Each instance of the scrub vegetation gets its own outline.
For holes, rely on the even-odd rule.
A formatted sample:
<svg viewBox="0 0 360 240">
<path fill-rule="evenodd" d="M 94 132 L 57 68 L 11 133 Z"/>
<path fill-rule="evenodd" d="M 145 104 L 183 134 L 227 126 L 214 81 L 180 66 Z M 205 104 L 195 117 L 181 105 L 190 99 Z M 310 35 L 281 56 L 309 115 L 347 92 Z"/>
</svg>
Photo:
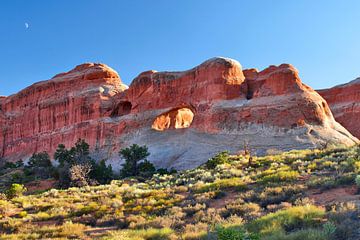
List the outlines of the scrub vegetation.
<svg viewBox="0 0 360 240">
<path fill-rule="evenodd" d="M 360 148 L 356 146 L 350 148 L 334 147 L 318 150 L 297 150 L 258 157 L 245 154 L 232 155 L 227 152 L 220 153 L 198 168 L 179 172 L 154 169 L 146 159 L 148 155 L 146 147 L 133 146 L 122 150 L 121 154 L 129 159 L 124 165 L 128 170 L 117 173 L 111 172 L 105 162 L 96 164 L 108 175 L 94 173 L 93 163 L 89 165 L 84 178 L 77 178 L 75 185 L 69 176 L 69 185 L 59 185 L 60 180 L 58 168 L 62 164 L 70 164 L 74 158 L 68 156 L 76 156 L 84 162 L 88 162 L 86 151 L 81 157 L 62 148 L 63 158 L 68 159 L 55 168 L 48 164 L 45 152 L 35 158 L 29 167 L 19 163 L 15 166 L 4 166 L 1 170 L 1 175 L 3 192 L 0 196 L 0 239 L 122 239 L 127 240 L 194 239 L 262 239 L 266 240 L 359 239 L 360 216 L 358 189 L 360 180 Z M 50 171 L 38 171 L 34 165 L 53 170 L 54 185 L 52 189 L 41 191 L 30 191 L 25 179 L 31 175 L 31 181 L 48 180 Z M 348 198 L 342 194 L 331 194 L 337 191 L 348 192 Z M 71 166 L 82 164 L 78 159 Z M 5 182 L 5 178 L 11 178 L 11 184 Z M 106 175 L 106 179 L 99 178 Z"/>
</svg>

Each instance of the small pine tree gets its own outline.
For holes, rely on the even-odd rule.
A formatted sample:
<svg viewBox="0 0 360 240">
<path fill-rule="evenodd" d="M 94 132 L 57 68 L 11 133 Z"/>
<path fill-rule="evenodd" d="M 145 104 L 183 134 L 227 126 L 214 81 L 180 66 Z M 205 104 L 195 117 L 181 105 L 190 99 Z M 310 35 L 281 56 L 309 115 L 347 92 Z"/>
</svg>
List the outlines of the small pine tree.
<svg viewBox="0 0 360 240">
<path fill-rule="evenodd" d="M 43 168 L 51 167 L 52 165 L 50 159 L 50 158 L 47 152 L 43 152 L 39 153 L 34 153 L 30 159 L 29 158 L 28 166 L 31 167 L 35 167 L 33 168 L 40 167 L 45 167 Z"/>
<path fill-rule="evenodd" d="M 54 155 L 54 159 L 58 161 L 60 166 L 62 166 L 66 164 L 72 165 L 81 163 L 87 163 L 91 161 L 89 148 L 89 144 L 83 139 L 78 139 L 78 140 L 75 144 L 75 146 L 69 149 L 66 149 L 65 145 L 61 144 L 59 144 L 57 149 Z"/>
<path fill-rule="evenodd" d="M 92 160 L 89 155 L 89 143 L 88 145 L 84 139 L 78 139 L 74 146 L 67 150 L 64 144 L 59 144 L 57 149 L 54 155 L 54 159 L 58 161 L 59 163 L 58 171 L 59 183 L 60 186 L 65 188 L 71 186 L 83 186 L 88 185 L 91 181 L 89 174 L 92 170 Z"/>
<path fill-rule="evenodd" d="M 53 175 L 53 167 L 49 156 L 47 152 L 42 152 L 40 153 L 34 153 L 30 159 L 25 169 L 26 174 L 34 176 L 36 178 L 44 179 L 49 178 Z"/>
<path fill-rule="evenodd" d="M 112 166 L 110 165 L 106 165 L 106 164 L 105 160 L 102 160 L 98 163 L 96 163 L 93 159 L 92 164 L 92 171 L 90 172 L 90 176 L 91 178 L 96 180 L 98 183 L 102 184 L 106 184 L 110 182 L 113 178 L 114 177 L 113 174 Z"/>
<path fill-rule="evenodd" d="M 60 166 L 64 166 L 66 164 L 70 164 L 70 165 L 74 164 L 73 159 L 72 153 L 71 150 L 66 149 L 65 145 L 63 144 L 59 144 L 54 155 L 54 159 L 58 161 Z"/>
<path fill-rule="evenodd" d="M 156 170 L 153 164 L 147 160 L 144 160 L 144 161 L 140 163 L 138 169 L 139 169 L 139 173 L 138 173 L 140 177 L 147 178 L 151 177 L 156 171 Z"/>
<path fill-rule="evenodd" d="M 76 142 L 74 147 L 70 150 L 73 154 L 74 160 L 76 163 L 86 163 L 91 161 L 89 148 L 89 144 L 83 139 L 78 139 L 78 141 Z"/>
<path fill-rule="evenodd" d="M 113 173 L 111 165 L 106 166 L 105 160 L 103 160 L 98 163 L 90 157 L 89 145 L 86 141 L 82 139 L 78 139 L 74 146 L 67 150 L 63 144 L 58 145 L 58 147 L 54 155 L 54 157 L 59 163 L 58 171 L 59 183 L 60 186 L 65 188 L 71 186 L 78 186 L 93 185 L 98 183 L 103 184 L 109 183 L 113 178 Z"/>
<path fill-rule="evenodd" d="M 148 150 L 147 146 L 140 146 L 136 144 L 133 144 L 133 145 L 127 148 L 122 149 L 119 153 L 125 160 L 125 163 L 121 166 L 123 167 L 121 170 L 120 174 L 122 178 L 124 178 L 134 176 L 140 176 L 140 172 L 143 171 L 143 173 L 151 171 L 152 168 L 150 166 L 151 163 L 146 160 L 146 159 L 150 154 Z M 143 160 L 144 164 L 142 165 L 140 164 Z"/>
</svg>

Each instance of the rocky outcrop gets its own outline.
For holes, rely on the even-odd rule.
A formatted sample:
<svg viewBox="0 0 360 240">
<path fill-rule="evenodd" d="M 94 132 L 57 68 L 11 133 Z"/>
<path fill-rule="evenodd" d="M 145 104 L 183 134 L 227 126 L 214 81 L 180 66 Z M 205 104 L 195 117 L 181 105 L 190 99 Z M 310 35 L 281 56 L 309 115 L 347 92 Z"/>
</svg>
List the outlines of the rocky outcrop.
<svg viewBox="0 0 360 240">
<path fill-rule="evenodd" d="M 347 129 L 356 137 L 360 138 L 360 125 L 359 121 L 360 117 L 360 78 L 358 78 L 346 84 L 339 85 L 329 89 L 319 90 L 318 91 L 326 100 L 330 107 L 336 120 L 340 123 Z"/>
<path fill-rule="evenodd" d="M 53 153 L 60 142 L 70 146 L 79 138 L 85 138 L 92 146 L 101 147 L 101 123 L 97 120 L 109 115 L 113 107 L 113 102 L 112 97 L 116 94 L 125 90 L 126 86 L 122 84 L 118 75 L 115 71 L 103 64 L 94 64 L 90 63 L 80 65 L 68 72 L 59 74 L 52 78 L 51 80 L 39 82 L 23 90 L 18 93 L 2 99 L 0 107 L 3 120 L 1 126 L 0 139 L 2 139 L 0 156 L 13 160 L 29 157 L 33 152 L 46 151 Z"/>
<path fill-rule="evenodd" d="M 91 146 L 94 157 L 110 159 L 116 168 L 121 162 L 118 157 L 118 150 L 133 143 L 148 145 L 151 155 L 148 159 L 160 167 L 192 168 L 206 161 L 210 156 L 219 151 L 228 150 L 235 152 L 241 150 L 243 144 L 246 140 L 259 155 L 270 149 L 284 150 L 317 147 L 327 142 L 340 143 L 350 145 L 358 141 L 345 129 L 335 121 L 325 100 L 316 92 L 302 83 L 295 68 L 287 64 L 272 66 L 260 72 L 255 69 L 243 70 L 237 61 L 225 58 L 213 58 L 190 70 L 181 72 L 165 72 L 147 71 L 136 77 L 128 88 L 122 84 L 119 76 L 115 71 L 103 64 L 83 64 L 68 72 L 60 74 L 49 80 L 37 83 L 12 96 L 0 99 L 0 123 L 1 129 L 0 155 L 7 160 L 27 159 L 33 152 L 46 151 L 52 154 L 60 142 L 70 147 L 79 138 L 84 138 Z"/>
</svg>

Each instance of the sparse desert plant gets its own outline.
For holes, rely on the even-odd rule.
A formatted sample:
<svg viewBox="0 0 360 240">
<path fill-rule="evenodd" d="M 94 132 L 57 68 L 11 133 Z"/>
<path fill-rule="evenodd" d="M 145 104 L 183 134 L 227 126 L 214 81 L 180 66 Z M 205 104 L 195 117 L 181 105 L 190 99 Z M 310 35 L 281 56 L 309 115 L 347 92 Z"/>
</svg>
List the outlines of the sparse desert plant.
<svg viewBox="0 0 360 240">
<path fill-rule="evenodd" d="M 292 181 L 296 180 L 299 176 L 300 174 L 296 171 L 278 171 L 271 174 L 267 175 L 261 178 L 260 181 L 260 182 L 265 183 L 277 183 L 281 182 Z"/>
<path fill-rule="evenodd" d="M 257 235 L 253 233 L 248 233 L 247 231 L 240 227 L 229 227 L 227 228 L 220 226 L 219 225 L 216 229 L 216 235 L 219 240 L 235 240 L 233 239 L 242 240 L 257 240 L 261 238 Z"/>
<path fill-rule="evenodd" d="M 27 191 L 27 189 L 23 186 L 25 185 L 15 183 L 11 185 L 8 190 L 7 189 L 5 193 L 6 195 L 9 199 L 23 195 L 23 193 Z"/>
<path fill-rule="evenodd" d="M 246 183 L 240 178 L 230 178 L 226 179 L 218 179 L 213 182 L 214 183 L 204 184 L 200 183 L 200 184 L 194 186 L 193 190 L 197 193 L 200 193 L 212 191 L 217 191 L 225 189 L 232 189 L 237 191 L 241 191 L 246 189 Z"/>
<path fill-rule="evenodd" d="M 88 231 L 87 226 L 96 227 L 101 231 L 105 227 L 117 227 L 123 229 L 111 232 L 103 232 L 101 238 L 106 239 L 220 239 L 215 226 L 220 226 L 223 239 L 254 233 L 259 234 L 262 240 L 307 240 L 314 239 L 321 240 L 330 239 L 339 240 L 354 239 L 360 226 L 359 213 L 355 204 L 339 204 L 334 207 L 326 206 L 326 210 L 315 206 L 310 193 L 343 184 L 353 185 L 356 174 L 355 162 L 350 158 L 354 158 L 354 147 L 346 150 L 341 149 L 311 150 L 297 150 L 273 156 L 254 157 L 253 165 L 249 168 L 245 156 L 230 156 L 227 164 L 221 164 L 210 170 L 203 166 L 169 175 L 156 174 L 148 178 L 136 177 L 113 181 L 108 185 L 73 187 L 62 190 L 52 190 L 41 193 L 20 196 L 10 199 L 3 197 L 0 201 L 0 239 L 41 239 L 62 238 L 85 239 L 93 237 L 92 230 Z M 335 179 L 336 170 L 335 165 L 344 166 L 345 171 L 340 178 Z M 21 169 L 8 169 L 3 172 L 9 175 L 22 171 Z M 313 163 L 317 166 L 315 170 L 307 172 L 308 166 Z M 69 167 L 79 164 L 69 165 L 66 161 L 62 166 Z M 307 191 L 310 185 L 313 189 Z M 304 198 L 310 192 L 309 198 Z"/>
<path fill-rule="evenodd" d="M 89 178 L 89 174 L 91 171 L 91 165 L 86 163 L 82 164 L 76 164 L 70 167 L 69 171 L 70 181 L 70 185 L 73 186 L 80 187 L 87 186 L 91 184 L 91 182 Z"/>
<path fill-rule="evenodd" d="M 248 228 L 253 232 L 259 232 L 265 234 L 274 232 L 291 231 L 296 229 L 300 229 L 304 227 L 314 227 L 320 224 L 320 219 L 324 217 L 325 213 L 325 210 L 316 206 L 312 205 L 307 205 L 303 206 L 297 206 L 293 207 L 263 216 L 249 224 Z"/>
</svg>

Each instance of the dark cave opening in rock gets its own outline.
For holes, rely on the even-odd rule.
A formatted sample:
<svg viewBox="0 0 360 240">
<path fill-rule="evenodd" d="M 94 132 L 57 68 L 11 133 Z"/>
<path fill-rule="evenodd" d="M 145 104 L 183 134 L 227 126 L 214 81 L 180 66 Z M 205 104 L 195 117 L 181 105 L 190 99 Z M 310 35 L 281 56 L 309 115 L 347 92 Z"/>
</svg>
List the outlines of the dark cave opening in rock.
<svg viewBox="0 0 360 240">
<path fill-rule="evenodd" d="M 131 112 L 132 106 L 131 102 L 127 101 L 123 101 L 118 104 L 112 112 L 111 115 L 111 117 L 115 117 L 122 116 L 129 114 Z"/>
</svg>

